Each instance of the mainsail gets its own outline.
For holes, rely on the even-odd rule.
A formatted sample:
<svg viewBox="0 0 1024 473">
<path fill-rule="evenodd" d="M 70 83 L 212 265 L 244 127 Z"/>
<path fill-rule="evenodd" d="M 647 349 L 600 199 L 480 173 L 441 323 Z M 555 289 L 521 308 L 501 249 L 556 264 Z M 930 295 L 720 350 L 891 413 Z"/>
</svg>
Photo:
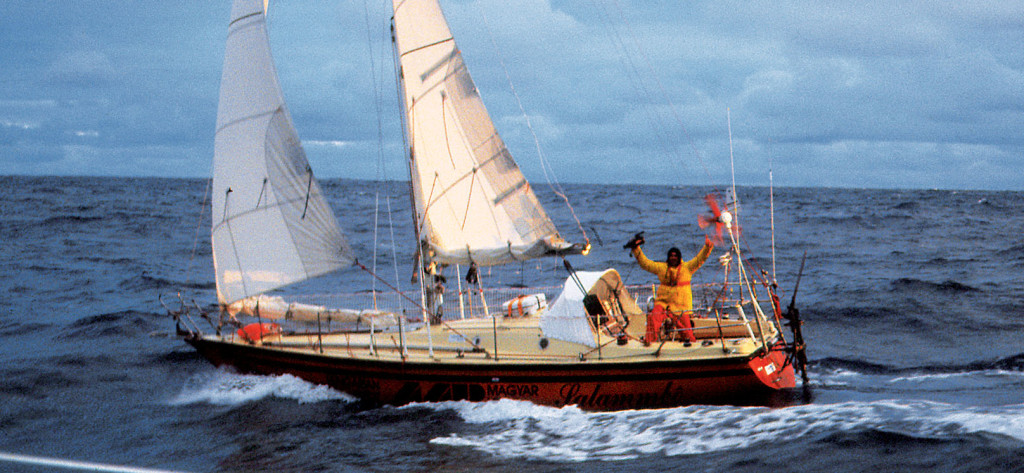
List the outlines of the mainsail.
<svg viewBox="0 0 1024 473">
<path fill-rule="evenodd" d="M 450 264 L 495 265 L 563 252 L 579 252 L 579 248 L 562 239 L 496 131 L 465 65 L 437 1 L 433 0 L 393 0 L 395 48 L 400 64 L 400 83 L 404 95 L 405 127 L 409 146 L 410 170 L 417 234 L 427 245 L 433 261 Z"/>
<path fill-rule="evenodd" d="M 215 144 L 212 201 L 212 245 L 219 303 L 225 304 L 344 267 L 352 263 L 351 251 L 313 175 L 285 104 L 270 51 L 266 25 L 264 0 L 234 0 L 227 39 L 220 93 Z"/>
</svg>

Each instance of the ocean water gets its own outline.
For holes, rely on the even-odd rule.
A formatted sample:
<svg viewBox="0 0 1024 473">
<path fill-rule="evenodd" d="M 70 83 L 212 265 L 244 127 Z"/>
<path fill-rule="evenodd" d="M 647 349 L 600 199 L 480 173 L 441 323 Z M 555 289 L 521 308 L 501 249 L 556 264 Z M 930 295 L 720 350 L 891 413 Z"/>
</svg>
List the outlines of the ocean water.
<svg viewBox="0 0 1024 473">
<path fill-rule="evenodd" d="M 247 376 L 212 367 L 173 335 L 173 323 L 159 301 L 176 306 L 178 297 L 206 306 L 215 301 L 203 180 L 40 177 L 0 177 L 0 431 L 0 453 L 180 471 L 719 471 L 742 472 L 783 471 L 1024 471 L 1024 193 L 1012 192 L 784 188 L 775 190 L 776 265 L 773 270 L 767 188 L 740 188 L 744 251 L 778 279 L 787 305 L 803 253 L 808 255 L 796 302 L 804 318 L 811 384 L 784 407 L 689 406 L 669 409 L 597 413 L 514 402 L 424 404 L 401 407 L 367 407 L 348 394 L 288 377 Z M 629 284 L 651 283 L 650 275 L 636 269 L 620 246 L 636 231 L 646 230 L 648 253 L 659 256 L 672 245 L 694 253 L 704 236 L 695 223 L 707 188 L 569 185 L 564 186 L 595 248 L 590 257 L 571 259 L 578 270 L 617 267 Z M 327 180 L 323 186 L 362 262 L 369 263 L 378 248 L 378 273 L 408 286 L 412 247 L 406 184 Z M 557 284 L 566 276 L 559 261 L 541 261 L 484 273 L 486 285 Z M 360 270 L 347 270 L 312 282 L 304 291 L 361 291 L 373 284 Z M 580 233 L 553 193 L 538 184 L 538 193 L 566 236 L 575 239 Z M 0 461 L 0 471 L 54 471 L 58 467 Z M 697 274 L 711 283 L 720 271 L 711 261 Z M 392 209 L 383 215 L 375 241 L 374 208 Z"/>
</svg>

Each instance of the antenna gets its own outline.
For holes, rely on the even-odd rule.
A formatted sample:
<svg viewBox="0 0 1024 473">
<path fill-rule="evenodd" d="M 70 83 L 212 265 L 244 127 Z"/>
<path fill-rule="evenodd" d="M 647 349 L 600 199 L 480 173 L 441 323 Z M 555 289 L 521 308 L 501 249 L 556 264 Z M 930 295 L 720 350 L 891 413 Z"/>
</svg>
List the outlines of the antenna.
<svg viewBox="0 0 1024 473">
<path fill-rule="evenodd" d="M 772 266 L 772 282 L 776 282 L 776 250 L 775 233 L 774 210 L 773 176 L 773 159 L 771 143 L 771 139 L 769 139 L 769 180 L 770 202 L 770 216 L 771 238 Z"/>
<path fill-rule="evenodd" d="M 734 162 L 733 143 L 731 125 L 731 116 L 730 109 L 727 107 L 727 123 L 729 139 L 729 150 L 732 186 L 733 202 L 732 215 L 733 213 L 733 221 L 737 226 L 738 224 L 740 209 L 739 197 L 736 189 L 735 166 Z M 731 235 L 732 231 L 730 226 L 729 230 Z"/>
</svg>

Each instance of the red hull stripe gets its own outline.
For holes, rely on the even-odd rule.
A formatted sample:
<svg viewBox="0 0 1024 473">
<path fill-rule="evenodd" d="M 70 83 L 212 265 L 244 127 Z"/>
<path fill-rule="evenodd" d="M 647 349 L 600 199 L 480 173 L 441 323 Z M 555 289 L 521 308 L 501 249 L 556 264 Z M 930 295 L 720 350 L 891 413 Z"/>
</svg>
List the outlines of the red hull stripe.
<svg viewBox="0 0 1024 473">
<path fill-rule="evenodd" d="M 753 357 L 736 359 L 728 362 L 708 360 L 660 361 L 637 363 L 580 363 L 569 366 L 552 366 L 548 364 L 516 364 L 472 365 L 443 368 L 443 373 L 435 363 L 407 363 L 371 360 L 355 360 L 340 358 L 324 358 L 319 356 L 264 348 L 198 340 L 191 340 L 192 344 L 205 356 L 218 363 L 229 364 L 243 369 L 249 365 L 283 368 L 314 369 L 320 373 L 337 375 L 358 373 L 381 379 L 408 379 L 414 376 L 417 380 L 443 382 L 491 382 L 496 375 L 503 382 L 543 382 L 659 380 L 746 376 L 750 374 L 749 362 Z"/>
<path fill-rule="evenodd" d="M 784 366 L 784 354 L 772 351 L 767 358 L 750 357 L 731 360 L 705 360 L 636 362 L 626 363 L 581 362 L 570 365 L 527 363 L 459 366 L 374 360 L 356 360 L 298 353 L 276 349 L 198 339 L 186 340 L 215 365 L 230 365 L 241 372 L 261 374 L 291 374 L 317 384 L 325 384 L 371 402 L 398 405 L 414 402 L 433 402 L 451 400 L 483 401 L 504 398 L 521 399 L 554 406 L 576 404 L 586 410 L 616 410 L 633 408 L 666 407 L 697 403 L 762 403 L 758 399 L 794 385 L 792 366 Z"/>
</svg>

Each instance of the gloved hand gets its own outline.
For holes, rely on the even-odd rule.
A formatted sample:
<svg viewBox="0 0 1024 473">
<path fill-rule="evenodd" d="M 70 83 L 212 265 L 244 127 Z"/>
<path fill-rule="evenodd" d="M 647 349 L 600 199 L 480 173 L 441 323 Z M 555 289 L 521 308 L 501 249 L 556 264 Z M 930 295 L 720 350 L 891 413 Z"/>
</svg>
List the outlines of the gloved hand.
<svg viewBox="0 0 1024 473">
<path fill-rule="evenodd" d="M 705 236 L 705 240 L 704 245 L 707 246 L 714 248 L 714 245 L 710 238 L 706 235 Z"/>
<path fill-rule="evenodd" d="M 643 245 L 645 242 L 644 235 L 643 237 L 644 231 L 641 231 L 633 236 L 627 243 L 623 245 L 623 249 L 629 249 L 631 250 Z"/>
</svg>

